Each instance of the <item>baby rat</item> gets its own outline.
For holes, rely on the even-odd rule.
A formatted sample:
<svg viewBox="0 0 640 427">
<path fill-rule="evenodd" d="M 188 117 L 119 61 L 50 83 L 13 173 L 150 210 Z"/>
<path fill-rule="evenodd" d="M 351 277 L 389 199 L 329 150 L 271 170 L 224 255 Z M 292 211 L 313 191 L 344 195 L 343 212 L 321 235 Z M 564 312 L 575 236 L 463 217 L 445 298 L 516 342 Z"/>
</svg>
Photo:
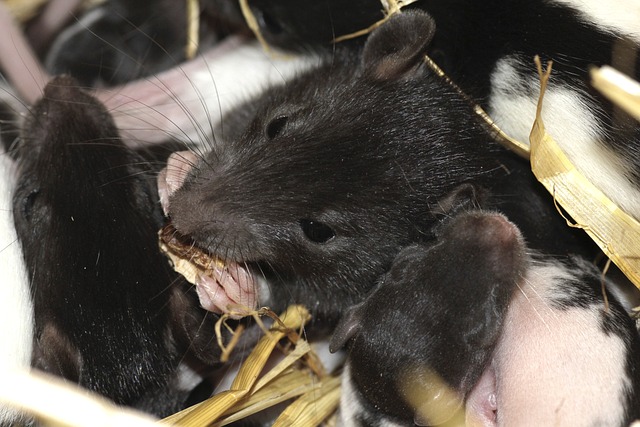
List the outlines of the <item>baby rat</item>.
<svg viewBox="0 0 640 427">
<path fill-rule="evenodd" d="M 365 301 L 349 309 L 334 332 L 330 348 L 334 352 L 348 342 L 348 359 L 343 376 L 341 419 L 343 425 L 375 424 L 383 416 L 405 425 L 434 425 L 443 423 L 463 408 L 464 401 L 488 365 L 501 332 L 510 300 L 525 271 L 525 245 L 519 230 L 502 215 L 490 212 L 471 211 L 456 215 L 438 227 L 435 241 L 428 244 L 415 244 L 403 249 L 395 259 L 391 268 Z"/>
<path fill-rule="evenodd" d="M 517 227 L 500 214 L 486 210 L 458 213 L 438 226 L 436 241 L 429 245 L 412 245 L 400 252 L 389 272 L 363 302 L 349 309 L 334 332 L 331 344 L 333 352 L 347 343 L 348 358 L 344 372 L 339 426 L 374 425 L 378 426 L 449 425 L 499 426 L 520 425 L 627 425 L 640 416 L 640 363 L 636 357 L 640 348 L 640 338 L 634 324 L 615 297 L 607 291 L 608 305 L 604 304 L 601 283 L 604 279 L 594 266 L 577 258 L 560 261 L 531 255 Z"/>
<path fill-rule="evenodd" d="M 13 204 L 15 226 L 23 251 L 34 305 L 35 327 L 33 366 L 64 378 L 108 397 L 120 404 L 135 406 L 159 415 L 166 415 L 180 408 L 190 391 L 173 387 L 179 362 L 194 352 L 214 365 L 220 353 L 212 342 L 214 316 L 198 309 L 194 293 L 183 289 L 158 247 L 157 231 L 163 221 L 154 187 L 150 164 L 124 145 L 108 112 L 100 102 L 79 88 L 76 81 L 68 77 L 57 77 L 46 86 L 43 97 L 33 108 L 27 117 L 17 151 L 18 175 Z"/>
<path fill-rule="evenodd" d="M 550 197 L 532 177 L 528 164 L 500 147 L 485 130 L 466 101 L 424 65 L 422 55 L 430 42 L 435 26 L 427 14 L 415 12 L 395 16 L 371 35 L 361 55 L 335 58 L 285 85 L 270 89 L 237 113 L 245 120 L 235 120 L 234 128 L 224 127 L 217 145 L 196 160 L 175 156 L 169 160 L 168 168 L 189 170 L 169 185 L 160 179 L 160 187 L 170 188 L 165 208 L 178 232 L 193 239 L 200 247 L 268 282 L 270 291 L 257 299 L 260 305 L 271 305 L 277 311 L 290 302 L 305 303 L 320 318 L 334 323 L 345 308 L 358 302 L 388 269 L 400 248 L 429 239 L 435 219 L 433 213 L 442 197 L 464 182 L 486 183 L 495 204 L 523 229 L 523 233 L 533 246 L 554 253 L 592 250 L 584 237 L 560 222 Z M 227 282 L 229 295 L 235 285 Z"/>
</svg>

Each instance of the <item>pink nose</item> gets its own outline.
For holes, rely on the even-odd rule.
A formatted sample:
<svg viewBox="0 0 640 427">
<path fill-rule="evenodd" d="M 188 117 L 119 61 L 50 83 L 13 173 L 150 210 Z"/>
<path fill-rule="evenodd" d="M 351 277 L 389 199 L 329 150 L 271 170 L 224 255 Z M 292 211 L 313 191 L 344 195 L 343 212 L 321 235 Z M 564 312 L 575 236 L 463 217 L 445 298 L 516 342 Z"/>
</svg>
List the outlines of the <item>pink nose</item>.
<svg viewBox="0 0 640 427">
<path fill-rule="evenodd" d="M 166 167 L 162 170 L 158 176 L 157 183 L 160 200 L 165 215 L 168 215 L 169 205 L 169 197 L 182 186 L 188 173 L 197 162 L 198 158 L 196 154 L 191 151 L 179 151 L 171 154 L 168 159 Z"/>
</svg>

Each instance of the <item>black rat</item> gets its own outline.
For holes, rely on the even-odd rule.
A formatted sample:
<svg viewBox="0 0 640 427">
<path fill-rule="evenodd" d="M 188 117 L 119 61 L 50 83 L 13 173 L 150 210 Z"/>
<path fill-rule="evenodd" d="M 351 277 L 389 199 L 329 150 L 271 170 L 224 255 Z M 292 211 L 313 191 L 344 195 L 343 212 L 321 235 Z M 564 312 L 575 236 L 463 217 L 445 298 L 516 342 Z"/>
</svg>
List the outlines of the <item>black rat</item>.
<svg viewBox="0 0 640 427">
<path fill-rule="evenodd" d="M 161 177 L 159 185 L 167 195 L 165 207 L 178 233 L 193 239 L 197 245 L 253 276 L 255 284 L 265 278 L 269 291 L 258 285 L 258 303 L 279 309 L 290 302 L 306 303 L 319 318 L 334 323 L 346 307 L 359 301 L 387 269 L 400 249 L 412 243 L 428 240 L 438 201 L 463 182 L 485 183 L 493 205 L 508 214 L 522 229 L 531 246 L 551 253 L 590 252 L 592 247 L 585 237 L 570 229 L 558 217 L 549 195 L 536 183 L 526 163 L 498 145 L 482 125 L 467 101 L 426 67 L 422 57 L 434 33 L 434 22 L 424 13 L 413 12 L 395 16 L 370 36 L 362 54 L 330 59 L 316 69 L 283 86 L 272 88 L 230 116 L 209 153 L 171 156 L 168 169 L 184 172 L 168 183 Z M 207 281 L 209 294 L 232 293 L 248 287 L 245 279 L 237 277 L 218 287 Z M 224 300 L 214 310 L 225 311 Z"/>
<path fill-rule="evenodd" d="M 13 154 L 17 159 L 18 171 L 13 199 L 15 228 L 22 247 L 33 301 L 35 320 L 33 366 L 69 380 L 112 399 L 117 403 L 136 407 L 160 415 L 167 415 L 182 408 L 192 390 L 180 384 L 178 364 L 184 363 L 196 370 L 218 366 L 220 352 L 215 342 L 213 326 L 218 317 L 200 309 L 194 290 L 181 281 L 159 250 L 157 232 L 163 221 L 153 180 L 155 163 L 124 145 L 109 113 L 98 100 L 80 88 L 73 78 L 62 76 L 54 79 L 46 86 L 42 99 L 32 107 L 22 127 L 22 134 Z"/>
<path fill-rule="evenodd" d="M 640 166 L 640 125 L 591 87 L 590 70 L 607 64 L 640 81 L 640 58 L 636 53 L 640 45 L 640 32 L 637 25 L 640 15 L 636 1 L 620 0 L 606 3 L 596 0 L 492 0 L 480 2 L 473 0 L 423 0 L 406 5 L 401 10 L 421 9 L 433 16 L 437 29 L 427 52 L 438 64 L 471 98 L 485 109 L 496 123 L 510 136 L 526 144 L 535 117 L 539 88 L 539 78 L 533 63 L 534 56 L 539 55 L 543 61 L 552 60 L 554 70 L 548 86 L 543 113 L 546 129 L 581 172 L 620 207 L 636 218 L 640 218 L 640 178 L 637 171 Z M 334 43 L 335 38 L 362 30 L 383 19 L 383 6 L 379 0 L 328 0 L 323 2 L 291 0 L 247 0 L 256 18 L 261 34 L 271 45 L 304 51 L 315 48 L 334 50 L 347 42 Z M 367 37 L 360 35 L 349 42 L 351 47 L 363 45 Z"/>
</svg>

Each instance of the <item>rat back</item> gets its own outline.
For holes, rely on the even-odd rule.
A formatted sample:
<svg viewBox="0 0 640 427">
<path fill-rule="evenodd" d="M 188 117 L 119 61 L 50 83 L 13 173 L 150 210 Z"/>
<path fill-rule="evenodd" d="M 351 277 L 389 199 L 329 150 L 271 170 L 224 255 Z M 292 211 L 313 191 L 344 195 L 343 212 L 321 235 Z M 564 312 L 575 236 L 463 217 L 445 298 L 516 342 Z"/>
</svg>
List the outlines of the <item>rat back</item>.
<svg viewBox="0 0 640 427">
<path fill-rule="evenodd" d="M 175 277 L 157 248 L 156 231 L 162 218 L 157 212 L 156 197 L 143 162 L 123 145 L 108 113 L 100 103 L 80 89 L 75 81 L 66 77 L 58 77 L 47 85 L 43 98 L 34 107 L 27 119 L 18 151 L 19 176 L 13 202 L 16 231 L 24 252 L 35 312 L 34 367 L 65 378 L 106 396 L 121 404 L 134 405 L 147 393 L 165 387 L 178 362 L 176 351 L 168 326 L 170 286 Z"/>
</svg>

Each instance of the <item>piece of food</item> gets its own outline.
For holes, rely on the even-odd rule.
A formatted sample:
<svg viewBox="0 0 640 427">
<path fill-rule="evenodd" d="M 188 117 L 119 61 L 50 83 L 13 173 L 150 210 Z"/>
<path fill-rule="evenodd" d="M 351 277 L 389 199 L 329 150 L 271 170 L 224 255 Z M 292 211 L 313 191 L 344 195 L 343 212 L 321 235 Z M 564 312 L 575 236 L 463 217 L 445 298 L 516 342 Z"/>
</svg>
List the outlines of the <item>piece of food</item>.
<svg viewBox="0 0 640 427">
<path fill-rule="evenodd" d="M 176 272 L 184 276 L 187 281 L 195 285 L 201 306 L 205 309 L 220 314 L 229 312 L 240 307 L 251 310 L 256 308 L 258 302 L 255 279 L 246 267 L 232 261 L 224 261 L 217 257 L 211 255 L 197 247 L 194 243 L 181 237 L 170 223 L 159 231 L 159 242 L 160 248 L 170 260 Z"/>
</svg>

